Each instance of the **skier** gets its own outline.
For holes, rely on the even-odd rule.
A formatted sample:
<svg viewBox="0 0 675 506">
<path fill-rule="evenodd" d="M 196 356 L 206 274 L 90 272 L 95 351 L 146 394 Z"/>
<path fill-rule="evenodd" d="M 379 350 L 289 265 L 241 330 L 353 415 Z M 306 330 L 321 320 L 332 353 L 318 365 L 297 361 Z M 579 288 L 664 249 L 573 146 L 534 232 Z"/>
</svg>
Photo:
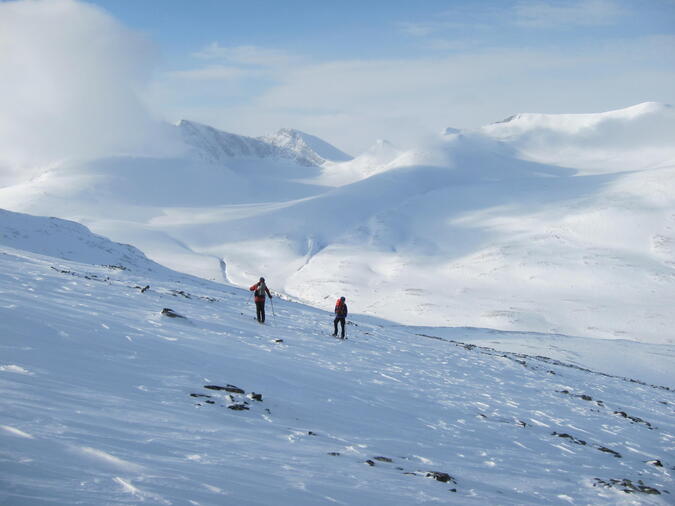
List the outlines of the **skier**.
<svg viewBox="0 0 675 506">
<path fill-rule="evenodd" d="M 267 286 L 266 286 L 264 277 L 261 277 L 259 281 L 250 287 L 250 291 L 254 291 L 254 299 L 256 306 L 256 315 L 258 322 L 263 323 L 265 322 L 265 294 L 267 294 L 272 300 L 272 296 Z"/>
<path fill-rule="evenodd" d="M 345 323 L 348 312 L 348 308 L 345 302 L 345 297 L 343 296 L 336 301 L 335 309 L 334 330 L 333 336 L 337 336 L 338 330 L 338 321 L 341 325 L 341 339 L 345 339 Z"/>
</svg>

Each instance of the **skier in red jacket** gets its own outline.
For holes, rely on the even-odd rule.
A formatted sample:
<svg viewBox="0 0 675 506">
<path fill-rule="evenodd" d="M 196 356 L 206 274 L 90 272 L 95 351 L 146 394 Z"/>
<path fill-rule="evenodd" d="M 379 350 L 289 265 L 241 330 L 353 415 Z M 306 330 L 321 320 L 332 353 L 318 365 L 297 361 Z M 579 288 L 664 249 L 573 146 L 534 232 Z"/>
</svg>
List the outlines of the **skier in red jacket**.
<svg viewBox="0 0 675 506">
<path fill-rule="evenodd" d="M 262 276 L 259 281 L 250 287 L 250 291 L 254 291 L 254 299 L 256 306 L 256 316 L 259 323 L 264 323 L 265 319 L 265 294 L 267 294 L 272 300 L 272 296 L 268 288 L 265 283 L 265 280 Z"/>
<path fill-rule="evenodd" d="M 341 325 L 341 338 L 345 340 L 345 323 L 348 312 L 347 306 L 345 302 L 345 297 L 343 296 L 337 300 L 335 307 L 334 331 L 333 336 L 337 336 L 338 330 L 338 323 L 342 324 Z"/>
</svg>

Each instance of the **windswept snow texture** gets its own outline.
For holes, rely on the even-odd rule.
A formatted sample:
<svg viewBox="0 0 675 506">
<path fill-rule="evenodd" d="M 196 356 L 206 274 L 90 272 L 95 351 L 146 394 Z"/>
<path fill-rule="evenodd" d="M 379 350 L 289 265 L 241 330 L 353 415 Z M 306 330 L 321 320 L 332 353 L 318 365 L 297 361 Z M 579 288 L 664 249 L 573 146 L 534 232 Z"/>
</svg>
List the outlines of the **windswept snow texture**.
<svg viewBox="0 0 675 506">
<path fill-rule="evenodd" d="M 266 325 L 256 323 L 247 291 L 179 274 L 99 265 L 101 239 L 72 224 L 3 213 L 0 218 L 3 232 L 21 220 L 26 245 L 37 243 L 45 236 L 97 264 L 68 260 L 16 248 L 19 244 L 4 232 L 0 239 L 0 503 L 16 505 L 79 504 L 322 505 L 498 504 L 503 505 L 575 504 L 672 504 L 674 452 L 674 390 L 530 355 L 509 353 L 462 343 L 461 328 L 448 335 L 441 329 L 411 329 L 368 317 L 351 315 L 346 342 L 330 337 L 331 314 L 276 297 Z M 671 361 L 675 347 L 661 345 L 662 356 Z M 171 318 L 161 313 L 167 307 L 186 318 Z M 484 331 L 486 339 L 505 337 L 494 331 Z M 123 251 L 125 247 L 107 242 L 110 251 Z"/>
<path fill-rule="evenodd" d="M 62 163 L 29 180 L 0 189 L 0 201 L 5 208 L 27 213 L 55 215 L 84 223 L 95 232 L 138 247 L 152 259 L 177 270 L 246 287 L 263 274 L 271 286 L 297 300 L 319 307 L 343 294 L 355 310 L 412 325 L 476 327 L 663 343 L 675 343 L 675 158 L 675 110 L 668 105 L 647 103 L 621 110 L 594 114 L 524 114 L 472 131 L 449 129 L 413 149 L 400 149 L 384 141 L 352 160 L 336 161 L 327 148 L 301 132 L 285 130 L 265 139 L 239 136 L 185 121 L 178 128 L 191 148 L 185 157 L 163 159 L 122 157 Z"/>
</svg>

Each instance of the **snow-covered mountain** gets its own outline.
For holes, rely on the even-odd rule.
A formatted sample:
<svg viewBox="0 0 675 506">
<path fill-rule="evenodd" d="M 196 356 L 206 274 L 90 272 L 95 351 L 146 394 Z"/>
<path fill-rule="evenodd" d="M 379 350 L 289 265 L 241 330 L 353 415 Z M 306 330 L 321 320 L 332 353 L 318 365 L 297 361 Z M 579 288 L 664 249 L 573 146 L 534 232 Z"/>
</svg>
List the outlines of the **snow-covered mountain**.
<svg viewBox="0 0 675 506">
<path fill-rule="evenodd" d="M 471 329 L 411 328 L 352 312 L 345 342 L 330 337 L 331 313 L 276 297 L 268 305 L 268 325 L 256 323 L 248 291 L 161 269 L 149 269 L 140 252 L 93 234 L 75 223 L 3 212 L 0 216 L 0 462 L 0 504 L 130 504 L 345 505 L 475 504 L 527 505 L 550 504 L 670 504 L 673 491 L 673 378 L 671 369 L 675 347 L 588 339 L 578 340 L 557 336 L 555 353 L 567 348 L 568 361 L 540 352 L 537 342 L 552 336 Z M 527 351 L 513 354 L 489 344 L 513 340 Z M 648 380 L 624 372 L 639 362 L 643 373 L 662 371 Z M 610 360 L 599 371 L 595 361 Z"/>
<path fill-rule="evenodd" d="M 266 142 L 291 151 L 304 158 L 311 160 L 317 165 L 321 165 L 327 161 L 338 162 L 343 162 L 351 160 L 351 156 L 345 153 L 334 146 L 315 136 L 293 129 L 284 128 L 273 134 L 259 138 Z"/>
<path fill-rule="evenodd" d="M 326 161 L 319 166 L 295 148 L 312 143 L 253 139 L 234 141 L 222 132 L 188 123 L 180 127 L 193 134 L 189 156 L 162 159 L 122 157 L 62 164 L 33 179 L 0 188 L 0 201 L 7 209 L 74 219 L 115 240 L 135 245 L 161 264 L 207 278 L 244 286 L 264 274 L 274 289 L 318 307 L 341 293 L 360 311 L 408 324 L 479 327 L 664 343 L 675 342 L 675 318 L 670 302 L 675 296 L 675 118 L 670 106 L 649 103 L 606 113 L 574 115 L 525 114 L 475 130 L 449 130 L 415 149 L 403 150 L 381 143 L 362 155 L 344 162 Z M 296 139 L 290 132 L 279 138 Z M 317 147 L 316 156 L 327 155 Z"/>
<path fill-rule="evenodd" d="M 209 126 L 186 120 L 182 120 L 177 125 L 184 142 L 193 148 L 193 153 L 198 157 L 211 162 L 227 164 L 237 158 L 289 160 L 304 166 L 319 166 L 328 161 L 344 161 L 352 158 L 324 141 L 314 136 L 292 129 L 282 129 L 273 135 L 256 138 L 228 133 Z"/>
</svg>

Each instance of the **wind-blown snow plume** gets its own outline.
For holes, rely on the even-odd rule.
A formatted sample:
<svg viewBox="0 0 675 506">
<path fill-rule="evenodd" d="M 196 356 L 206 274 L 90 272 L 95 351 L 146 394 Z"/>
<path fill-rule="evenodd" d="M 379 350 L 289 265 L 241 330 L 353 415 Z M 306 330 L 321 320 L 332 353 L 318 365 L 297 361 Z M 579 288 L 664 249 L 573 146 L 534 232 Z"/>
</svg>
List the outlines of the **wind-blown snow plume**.
<svg viewBox="0 0 675 506">
<path fill-rule="evenodd" d="M 81 157 L 121 153 L 154 152 L 161 148 L 162 126 L 153 119 L 138 97 L 153 68 L 154 51 L 151 45 L 140 36 L 128 30 L 99 8 L 72 0 L 26 0 L 0 3 L 0 137 L 0 169 L 24 167 L 70 157 Z"/>
</svg>

